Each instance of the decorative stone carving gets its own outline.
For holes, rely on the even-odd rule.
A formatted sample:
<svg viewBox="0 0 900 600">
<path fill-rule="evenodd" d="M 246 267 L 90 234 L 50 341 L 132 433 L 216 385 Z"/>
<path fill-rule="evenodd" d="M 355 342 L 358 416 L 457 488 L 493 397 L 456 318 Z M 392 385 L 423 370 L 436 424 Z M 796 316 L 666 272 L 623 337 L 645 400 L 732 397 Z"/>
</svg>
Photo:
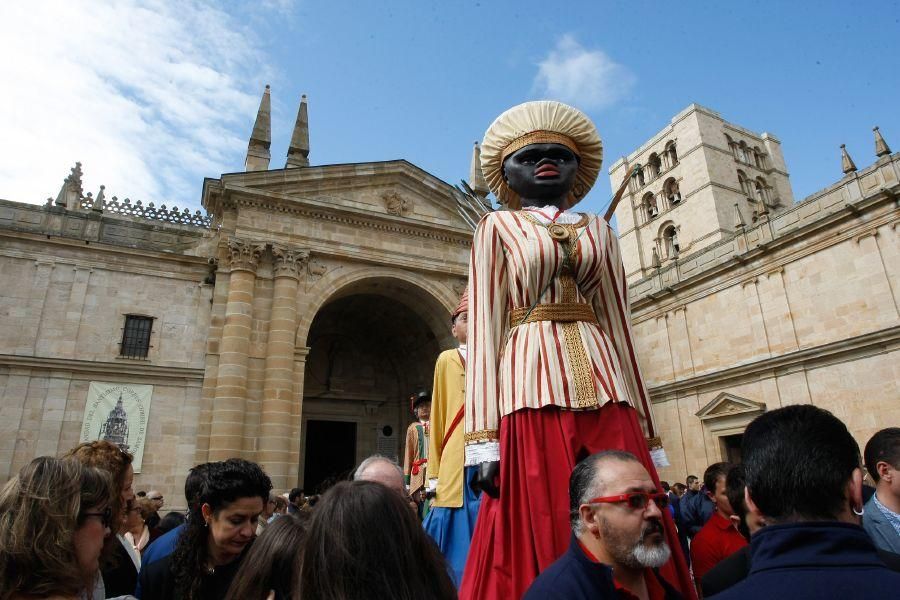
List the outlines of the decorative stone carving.
<svg viewBox="0 0 900 600">
<path fill-rule="evenodd" d="M 402 216 L 411 210 L 413 206 L 412 202 L 395 192 L 392 192 L 382 195 L 388 215 L 389 214 L 396 216 Z"/>
<path fill-rule="evenodd" d="M 227 248 L 229 255 L 231 270 L 241 269 L 251 271 L 255 271 L 258 266 L 260 257 L 265 250 L 266 244 L 259 242 L 254 242 L 233 238 L 227 241 Z"/>
<path fill-rule="evenodd" d="M 314 260 L 310 260 L 307 265 L 308 273 L 310 277 L 317 278 L 321 277 L 327 272 L 328 268 L 326 264 Z"/>
<path fill-rule="evenodd" d="M 274 273 L 274 277 L 291 276 L 299 279 L 300 274 L 309 261 L 309 251 L 300 249 L 290 248 L 284 246 L 273 244 L 272 249 Z"/>
</svg>

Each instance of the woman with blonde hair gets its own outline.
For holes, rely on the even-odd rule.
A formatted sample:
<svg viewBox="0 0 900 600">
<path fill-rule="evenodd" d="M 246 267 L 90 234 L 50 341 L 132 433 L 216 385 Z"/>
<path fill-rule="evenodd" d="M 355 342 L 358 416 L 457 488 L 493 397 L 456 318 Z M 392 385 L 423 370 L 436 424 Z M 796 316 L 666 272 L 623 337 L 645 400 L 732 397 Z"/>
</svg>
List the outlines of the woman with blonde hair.
<svg viewBox="0 0 900 600">
<path fill-rule="evenodd" d="M 74 458 L 86 466 L 95 467 L 108 472 L 112 477 L 115 493 L 110 505 L 112 515 L 111 524 L 113 535 L 107 540 L 101 560 L 101 573 L 106 596 L 108 598 L 134 593 L 137 586 L 139 558 L 132 545 L 124 537 L 127 512 L 135 498 L 133 489 L 134 471 L 132 465 L 133 456 L 115 444 L 104 440 L 81 443 L 66 454 L 64 458 Z M 100 587 L 96 591 L 99 595 Z"/>
<path fill-rule="evenodd" d="M 100 469 L 86 467 L 76 461 L 40 456 L 21 469 L 18 475 L 7 483 L 0 492 L 0 600 L 20 600 L 42 598 L 54 598 L 99 600 L 91 596 L 99 568 L 99 559 L 105 539 L 110 535 L 111 499 L 114 493 L 110 476 Z"/>
</svg>

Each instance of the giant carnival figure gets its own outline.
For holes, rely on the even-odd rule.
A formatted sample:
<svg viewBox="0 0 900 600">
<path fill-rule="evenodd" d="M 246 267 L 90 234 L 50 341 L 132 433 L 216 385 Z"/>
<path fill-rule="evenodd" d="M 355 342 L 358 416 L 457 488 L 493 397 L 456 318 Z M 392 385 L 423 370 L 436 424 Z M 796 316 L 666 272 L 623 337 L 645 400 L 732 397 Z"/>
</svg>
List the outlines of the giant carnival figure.
<svg viewBox="0 0 900 600">
<path fill-rule="evenodd" d="M 474 236 L 469 275 L 469 325 L 465 421 L 465 465 L 478 467 L 473 486 L 484 492 L 460 592 L 462 600 L 509 600 L 521 598 L 535 577 L 568 549 L 570 540 L 568 479 L 577 461 L 600 450 L 619 449 L 634 453 L 660 485 L 645 436 L 655 436 L 649 398 L 638 367 L 630 322 L 628 290 L 615 232 L 604 218 L 570 210 L 591 190 L 601 168 L 602 144 L 594 124 L 580 111 L 556 101 L 522 103 L 499 116 L 486 132 L 481 149 L 481 165 L 487 184 L 507 210 L 488 213 L 479 223 Z M 662 568 L 663 575 L 689 598 L 694 593 L 671 518 L 665 510 L 665 533 L 674 557 Z"/>
<path fill-rule="evenodd" d="M 449 563 L 454 584 L 459 587 L 480 505 L 479 496 L 468 484 L 478 467 L 473 466 L 464 468 L 464 424 L 468 305 L 467 292 L 465 292 L 451 318 L 451 331 L 459 343 L 459 347 L 442 352 L 436 360 L 432 395 L 431 430 L 429 439 L 428 464 L 429 487 L 435 496 L 423 525 L 426 531 L 436 542 Z"/>
</svg>

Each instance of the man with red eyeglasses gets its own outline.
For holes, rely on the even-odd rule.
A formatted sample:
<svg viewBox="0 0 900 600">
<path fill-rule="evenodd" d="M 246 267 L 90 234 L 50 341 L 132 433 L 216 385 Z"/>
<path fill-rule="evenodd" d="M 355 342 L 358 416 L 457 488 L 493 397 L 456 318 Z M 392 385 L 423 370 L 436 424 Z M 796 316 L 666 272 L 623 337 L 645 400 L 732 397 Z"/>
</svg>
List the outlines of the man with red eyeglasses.
<svg viewBox="0 0 900 600">
<path fill-rule="evenodd" d="M 571 535 L 570 550 L 536 578 L 525 596 L 524 600 L 563 599 L 669 600 L 683 598 L 658 571 L 668 561 L 671 553 L 663 530 L 663 512 L 668 505 L 668 496 L 657 488 L 645 467 L 633 454 L 618 450 L 608 450 L 590 456 L 577 464 L 569 479 Z"/>
</svg>

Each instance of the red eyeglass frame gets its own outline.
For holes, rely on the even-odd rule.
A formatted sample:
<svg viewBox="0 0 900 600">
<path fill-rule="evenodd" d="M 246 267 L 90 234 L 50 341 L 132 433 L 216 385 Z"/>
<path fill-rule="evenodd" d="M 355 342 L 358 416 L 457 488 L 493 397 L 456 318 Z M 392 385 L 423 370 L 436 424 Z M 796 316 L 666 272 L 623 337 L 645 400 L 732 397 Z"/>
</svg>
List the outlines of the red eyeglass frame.
<svg viewBox="0 0 900 600">
<path fill-rule="evenodd" d="M 599 497 L 590 500 L 585 504 L 628 502 L 630 508 L 645 510 L 649 505 L 651 501 L 655 503 L 660 510 L 667 508 L 670 501 L 669 496 L 664 492 L 658 492 L 652 493 L 636 491 L 613 496 Z M 633 497 L 643 497 L 645 501 L 644 507 L 632 506 L 631 502 Z"/>
</svg>

